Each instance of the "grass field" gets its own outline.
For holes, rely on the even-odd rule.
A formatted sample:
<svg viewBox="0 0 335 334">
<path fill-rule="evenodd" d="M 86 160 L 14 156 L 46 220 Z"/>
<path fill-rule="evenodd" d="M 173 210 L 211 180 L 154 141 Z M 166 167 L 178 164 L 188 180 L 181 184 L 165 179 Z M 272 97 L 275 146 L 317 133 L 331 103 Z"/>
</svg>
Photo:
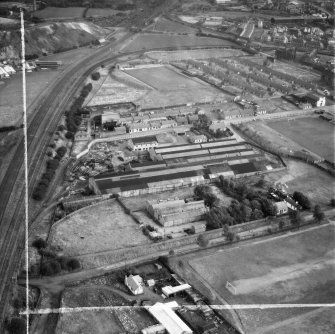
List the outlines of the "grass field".
<svg viewBox="0 0 335 334">
<path fill-rule="evenodd" d="M 232 42 L 224 40 L 213 38 L 202 37 L 192 36 L 183 36 L 163 34 L 138 34 L 136 38 L 123 49 L 124 52 L 130 52 L 140 50 L 160 48 L 176 47 L 180 48 L 187 47 L 195 47 L 218 46 L 227 47 L 232 46 L 236 46 L 236 44 Z"/>
<path fill-rule="evenodd" d="M 200 89 L 204 88 L 208 86 L 207 84 L 198 80 L 194 80 L 187 77 L 178 73 L 170 68 L 165 66 L 161 66 L 157 67 L 151 67 L 140 69 L 134 69 L 126 70 L 125 72 L 155 89 L 159 91 L 177 91 L 187 89 L 187 90 L 196 89 Z"/>
<path fill-rule="evenodd" d="M 215 291 L 232 304 L 271 304 L 284 303 L 288 304 L 313 303 L 333 303 L 335 299 L 335 283 L 333 279 L 335 270 L 334 256 L 335 248 L 335 230 L 334 225 L 325 225 L 311 230 L 291 235 L 284 236 L 243 245 L 226 250 L 222 249 L 203 256 L 194 256 L 188 261 L 195 273 L 208 283 Z M 295 323 L 296 330 L 294 333 L 305 334 L 304 330 L 299 330 L 299 326 L 304 327 L 304 320 L 298 320 L 316 309 L 297 308 L 293 309 L 282 309 L 262 310 L 258 309 L 238 311 L 247 333 L 292 333 L 294 332 L 277 331 L 283 325 L 281 322 Z M 311 324 L 310 333 L 333 333 L 322 330 L 330 325 L 333 329 L 335 325 L 334 319 L 328 318 L 321 321 L 315 316 L 315 321 Z M 227 281 L 231 282 L 237 289 L 237 295 L 232 294 L 224 287 Z"/>
<path fill-rule="evenodd" d="M 22 77 L 21 73 L 18 73 L 5 80 L 5 85 L 0 85 L 0 126 L 7 126 L 21 124 L 23 108 L 22 95 Z M 38 95 L 42 93 L 49 84 L 53 80 L 58 76 L 59 72 L 50 70 L 28 73 L 27 74 L 26 78 L 27 82 L 27 100 L 28 112 L 30 111 L 29 106 Z"/>
<path fill-rule="evenodd" d="M 142 234 L 137 223 L 130 216 L 126 214 L 121 206 L 116 201 L 107 201 L 80 211 L 54 225 L 50 235 L 50 243 L 61 247 L 64 253 L 70 255 L 81 255 L 96 252 L 140 245 L 145 245 L 150 243 L 149 239 Z"/>
<path fill-rule="evenodd" d="M 85 8 L 83 7 L 69 7 L 65 8 L 55 7 L 47 7 L 34 13 L 34 16 L 42 19 L 61 18 L 79 18 L 83 17 L 83 15 Z"/>
<path fill-rule="evenodd" d="M 128 13 L 132 11 L 120 11 L 114 10 L 110 8 L 89 8 L 89 9 L 87 12 L 86 17 L 104 17 L 116 15 L 121 12 L 122 13 Z"/>
<path fill-rule="evenodd" d="M 173 61 L 187 59 L 204 59 L 220 57 L 232 57 L 245 55 L 245 52 L 235 49 L 221 49 L 215 48 L 213 49 L 205 49 L 193 50 L 171 51 L 156 51 L 148 52 L 144 55 L 152 59 L 156 59 L 169 61 Z"/>
<path fill-rule="evenodd" d="M 281 182 L 279 183 L 285 183 L 288 187 L 288 191 L 292 193 L 298 191 L 302 192 L 309 197 L 313 204 L 328 205 L 330 198 L 334 198 L 335 179 L 330 175 L 325 172 L 323 172 L 317 168 L 306 163 L 294 160 L 284 159 L 287 166 L 287 170 L 266 174 L 264 178 L 272 183 Z"/>
<path fill-rule="evenodd" d="M 284 120 L 271 122 L 267 122 L 269 126 L 280 133 L 296 142 L 300 145 L 332 162 L 335 162 L 334 155 L 334 126 L 330 123 L 324 120 L 317 118 L 305 117 L 307 118 L 299 118 L 288 121 Z"/>
<path fill-rule="evenodd" d="M 190 34 L 194 34 L 198 31 L 195 28 L 189 27 L 180 23 L 175 22 L 168 20 L 164 18 L 160 18 L 152 25 L 152 29 L 156 31 L 167 32 L 179 33 L 184 34 L 182 33 Z"/>
</svg>

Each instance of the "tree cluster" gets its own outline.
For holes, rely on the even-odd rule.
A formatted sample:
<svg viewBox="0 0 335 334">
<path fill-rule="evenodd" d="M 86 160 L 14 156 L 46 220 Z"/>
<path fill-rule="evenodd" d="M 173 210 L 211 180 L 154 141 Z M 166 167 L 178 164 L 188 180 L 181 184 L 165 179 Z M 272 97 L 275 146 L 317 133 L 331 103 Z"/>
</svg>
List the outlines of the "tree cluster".
<svg viewBox="0 0 335 334">
<path fill-rule="evenodd" d="M 230 226 L 243 223 L 249 221 L 261 219 L 268 216 L 275 216 L 277 213 L 277 207 L 267 198 L 267 194 L 261 191 L 255 191 L 243 183 L 225 179 L 221 176 L 219 179 L 218 185 L 223 192 L 234 199 L 228 207 L 220 206 L 220 202 L 216 196 L 207 190 L 206 186 L 199 186 L 195 188 L 195 195 L 205 200 L 210 209 L 206 214 L 207 223 L 207 227 L 211 229 L 221 228 L 225 226 Z"/>
</svg>

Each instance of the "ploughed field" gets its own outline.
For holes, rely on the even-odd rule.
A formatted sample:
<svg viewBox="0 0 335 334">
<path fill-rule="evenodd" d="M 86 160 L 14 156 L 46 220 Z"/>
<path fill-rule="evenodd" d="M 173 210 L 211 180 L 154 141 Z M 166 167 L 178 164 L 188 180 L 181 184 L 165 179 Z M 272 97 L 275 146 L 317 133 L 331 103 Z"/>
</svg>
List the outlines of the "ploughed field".
<svg viewBox="0 0 335 334">
<path fill-rule="evenodd" d="M 84 7 L 69 7 L 65 8 L 53 7 L 47 7 L 34 13 L 34 16 L 42 19 L 59 18 L 82 18 L 84 13 L 85 9 Z"/>
<path fill-rule="evenodd" d="M 200 275 L 219 295 L 231 304 L 302 304 L 333 303 L 335 299 L 335 284 L 334 280 L 335 266 L 334 256 L 335 252 L 335 230 L 334 225 L 325 225 L 296 234 L 268 239 L 249 244 L 239 245 L 229 249 L 223 249 L 209 255 L 193 257 L 189 262 L 196 275 Z M 326 311 L 329 316 L 319 320 L 315 315 L 319 312 L 318 308 L 288 308 L 281 309 L 246 309 L 237 311 L 247 333 L 278 333 L 281 327 L 290 328 L 290 333 L 305 334 L 303 323 L 309 314 L 315 318 L 309 329 L 317 333 L 330 333 L 328 328 L 334 328 L 335 321 L 331 316 L 331 312 Z M 231 293 L 226 287 L 227 280 L 236 288 L 236 294 Z"/>
<path fill-rule="evenodd" d="M 305 118 L 300 118 L 289 120 L 283 120 L 271 122 L 268 122 L 268 126 L 299 144 L 307 149 L 331 162 L 335 162 L 334 151 L 334 125 L 324 120 L 317 118 L 307 117 Z"/>
</svg>

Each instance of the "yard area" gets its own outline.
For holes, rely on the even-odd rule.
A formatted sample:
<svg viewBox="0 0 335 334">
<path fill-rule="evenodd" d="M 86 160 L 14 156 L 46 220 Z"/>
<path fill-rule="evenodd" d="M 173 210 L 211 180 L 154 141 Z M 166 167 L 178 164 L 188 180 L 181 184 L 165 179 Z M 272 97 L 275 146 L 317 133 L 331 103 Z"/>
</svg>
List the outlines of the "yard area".
<svg viewBox="0 0 335 334">
<path fill-rule="evenodd" d="M 63 18 L 79 18 L 83 17 L 83 12 L 84 14 L 85 8 L 83 7 L 68 7 L 64 8 L 56 7 L 47 7 L 43 9 L 35 12 L 34 11 L 34 16 L 42 19 Z"/>
<path fill-rule="evenodd" d="M 271 122 L 268 122 L 268 126 L 285 136 L 296 142 L 300 145 L 331 162 L 335 162 L 334 151 L 334 142 L 335 138 L 334 131 L 334 126 L 330 123 L 319 118 L 309 117 L 299 118 L 288 120 L 283 120 Z"/>
<path fill-rule="evenodd" d="M 139 226 L 130 215 L 126 214 L 120 204 L 113 200 L 109 200 L 76 212 L 53 225 L 49 239 L 51 245 L 60 247 L 65 255 L 74 256 L 82 255 L 109 250 L 114 250 L 141 245 L 145 245 L 150 243 L 149 239 L 139 230 Z"/>
<path fill-rule="evenodd" d="M 239 245 L 231 248 L 215 250 L 208 252 L 203 256 L 199 254 L 181 257 L 187 260 L 196 277 L 201 276 L 200 281 L 207 282 L 215 292 L 231 304 L 265 304 L 290 303 L 294 304 L 305 303 L 333 303 L 335 299 L 335 283 L 333 279 L 335 268 L 334 257 L 335 225 L 324 225 L 296 233 Z M 289 333 L 306 334 L 304 322 L 310 312 L 317 309 L 296 308 L 288 309 L 272 309 L 264 310 L 258 309 L 238 311 L 240 317 L 244 326 L 246 333 L 288 333 L 282 328 L 290 328 L 289 324 L 294 323 L 295 331 Z M 310 333 L 332 333 L 332 331 L 324 331 L 319 329 L 334 328 L 335 323 L 329 311 L 326 316 L 321 320 L 316 317 L 314 322 L 310 324 Z M 227 281 L 233 284 L 238 291 L 235 295 L 228 291 L 225 286 Z"/>
<path fill-rule="evenodd" d="M 224 47 L 235 46 L 236 44 L 230 41 L 213 38 L 202 37 L 192 36 L 183 36 L 163 34 L 138 34 L 132 42 L 126 46 L 123 50 L 125 52 L 130 52 L 140 50 L 160 48 L 165 48 L 172 47 L 176 48 L 189 47 L 198 47 L 215 46 Z"/>
</svg>

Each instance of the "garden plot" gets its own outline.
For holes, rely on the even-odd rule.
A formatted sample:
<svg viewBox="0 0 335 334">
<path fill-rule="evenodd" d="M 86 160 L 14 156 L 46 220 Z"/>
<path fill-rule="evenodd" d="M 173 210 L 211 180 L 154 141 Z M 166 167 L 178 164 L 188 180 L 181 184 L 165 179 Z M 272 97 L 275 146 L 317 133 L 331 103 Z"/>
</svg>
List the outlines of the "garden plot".
<svg viewBox="0 0 335 334">
<path fill-rule="evenodd" d="M 80 210 L 58 222 L 54 224 L 50 236 L 50 243 L 61 247 L 64 254 L 71 256 L 81 255 L 109 250 L 113 250 L 128 247 L 148 244 L 150 242 L 141 232 L 138 225 L 130 215 L 126 214 L 118 202 L 113 200 L 109 200 L 87 208 Z"/>
</svg>

